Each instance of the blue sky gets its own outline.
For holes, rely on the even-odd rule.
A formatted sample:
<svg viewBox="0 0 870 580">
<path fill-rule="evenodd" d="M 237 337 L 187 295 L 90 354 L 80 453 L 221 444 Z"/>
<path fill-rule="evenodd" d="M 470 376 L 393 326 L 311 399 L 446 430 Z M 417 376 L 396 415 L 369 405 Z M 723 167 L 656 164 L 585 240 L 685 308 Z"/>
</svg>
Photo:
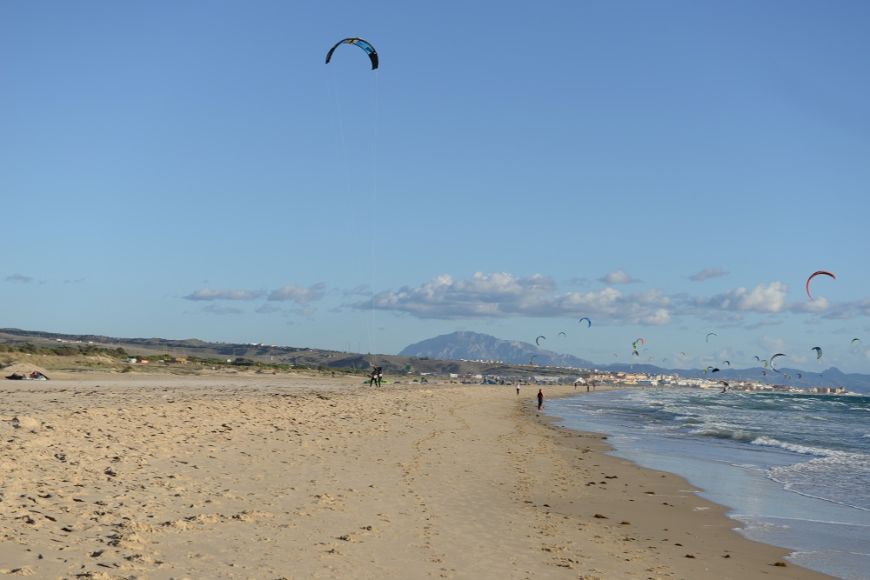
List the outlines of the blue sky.
<svg viewBox="0 0 870 580">
<path fill-rule="evenodd" d="M 865 33 L 870 9 L 864 2 L 663 2 L 413 3 L 156 1 L 133 3 L 83 2 L 0 3 L 0 187 L 7 244 L 0 267 L 0 326 L 62 332 L 254 342 L 392 353 L 413 342 L 462 328 L 530 342 L 543 333 L 549 348 L 597 361 L 629 360 L 633 339 L 647 338 L 643 359 L 688 367 L 727 357 L 739 366 L 776 351 L 788 352 L 794 366 L 836 365 L 844 370 L 870 372 L 870 281 L 866 230 L 870 160 L 870 40 Z M 328 66 L 322 61 L 332 42 L 360 35 L 377 46 L 382 68 L 374 74 L 362 50 L 342 45 Z M 834 271 L 838 280 L 817 279 L 811 303 L 802 288 L 808 275 L 819 268 Z M 580 315 L 594 319 L 591 330 L 578 327 Z M 866 348 L 849 346 L 854 336 L 866 337 Z M 822 364 L 809 348 L 825 348 Z"/>
</svg>

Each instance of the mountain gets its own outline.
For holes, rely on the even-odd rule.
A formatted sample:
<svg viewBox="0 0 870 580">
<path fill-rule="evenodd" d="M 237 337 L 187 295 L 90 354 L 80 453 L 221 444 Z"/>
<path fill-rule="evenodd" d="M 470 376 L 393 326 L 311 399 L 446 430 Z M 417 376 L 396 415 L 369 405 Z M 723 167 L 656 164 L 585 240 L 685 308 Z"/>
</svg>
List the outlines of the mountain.
<svg viewBox="0 0 870 580">
<path fill-rule="evenodd" d="M 572 356 L 542 349 L 532 344 L 519 341 L 502 340 L 489 335 L 466 331 L 459 331 L 428 339 L 405 347 L 398 355 L 402 356 L 448 360 L 498 361 L 509 364 L 528 365 L 531 361 L 534 365 L 581 368 L 591 368 L 595 365 L 589 361 Z"/>
<path fill-rule="evenodd" d="M 826 385 L 840 385 L 854 391 L 863 393 L 870 394 L 870 375 L 855 373 L 844 373 L 835 367 L 831 367 L 819 375 L 819 383 Z M 790 373 L 798 371 L 786 370 Z"/>
</svg>

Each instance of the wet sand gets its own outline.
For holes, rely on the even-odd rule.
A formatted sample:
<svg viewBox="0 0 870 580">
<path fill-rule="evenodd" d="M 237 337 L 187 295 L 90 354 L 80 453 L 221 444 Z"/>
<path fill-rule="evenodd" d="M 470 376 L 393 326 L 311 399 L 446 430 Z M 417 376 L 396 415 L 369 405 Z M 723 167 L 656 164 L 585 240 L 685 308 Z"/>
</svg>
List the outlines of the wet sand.
<svg viewBox="0 0 870 580">
<path fill-rule="evenodd" d="M 693 487 L 676 476 L 644 469 L 605 454 L 610 449 L 601 435 L 560 430 L 535 410 L 535 388 L 524 386 L 519 398 L 512 387 L 445 385 L 386 385 L 380 389 L 363 387 L 360 379 L 267 376 L 199 377 L 95 375 L 47 382 L 3 382 L 0 391 L 0 575 L 32 575 L 42 578 L 478 578 L 822 578 L 817 574 L 784 562 L 785 550 L 745 540 L 721 508 L 697 496 Z M 548 397 L 575 392 L 569 387 L 544 387 Z"/>
</svg>

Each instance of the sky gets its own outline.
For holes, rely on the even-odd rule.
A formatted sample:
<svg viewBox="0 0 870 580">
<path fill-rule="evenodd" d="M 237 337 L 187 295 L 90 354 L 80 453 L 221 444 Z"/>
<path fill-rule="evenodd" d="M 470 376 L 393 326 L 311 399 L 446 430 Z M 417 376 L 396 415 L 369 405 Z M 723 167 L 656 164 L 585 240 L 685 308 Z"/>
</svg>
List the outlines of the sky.
<svg viewBox="0 0 870 580">
<path fill-rule="evenodd" d="M 647 341 L 637 360 L 686 369 L 728 359 L 738 368 L 783 351 L 790 367 L 870 372 L 870 275 L 866 229 L 870 178 L 869 4 L 860 1 L 610 2 L 315 2 L 188 0 L 134 2 L 0 2 L 0 193 L 6 238 L 0 266 L 0 327 L 130 337 L 194 338 L 392 354 L 417 341 L 461 329 L 529 342 L 545 334 L 543 347 L 602 363 L 632 360 L 631 343 L 640 336 Z M 373 72 L 362 49 L 343 44 L 325 65 L 325 54 L 336 41 L 354 36 L 366 38 L 378 49 L 380 68 Z M 817 269 L 837 274 L 814 279 L 812 301 L 803 284 Z"/>
</svg>

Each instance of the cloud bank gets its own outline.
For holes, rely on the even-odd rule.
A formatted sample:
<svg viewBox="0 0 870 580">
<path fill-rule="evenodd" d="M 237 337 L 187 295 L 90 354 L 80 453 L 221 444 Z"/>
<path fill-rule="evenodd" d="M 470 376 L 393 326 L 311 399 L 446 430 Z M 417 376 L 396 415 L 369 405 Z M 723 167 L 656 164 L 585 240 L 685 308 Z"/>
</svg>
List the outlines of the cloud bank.
<svg viewBox="0 0 870 580">
<path fill-rule="evenodd" d="M 416 286 L 405 286 L 372 294 L 367 287 L 359 287 L 343 292 L 345 299 L 351 301 L 340 306 L 363 310 L 374 309 L 404 314 L 422 319 L 463 320 L 521 317 L 532 318 L 577 318 L 586 316 L 603 323 L 663 326 L 684 318 L 694 318 L 753 329 L 781 324 L 783 316 L 788 314 L 829 319 L 851 319 L 870 316 L 870 299 L 832 304 L 826 299 L 788 301 L 788 285 L 778 281 L 757 284 L 753 287 L 737 287 L 718 294 L 703 296 L 681 293 L 669 294 L 657 289 L 629 293 L 615 286 L 638 282 L 623 270 L 614 270 L 600 280 L 611 280 L 611 285 L 595 290 L 559 290 L 551 277 L 539 274 L 524 277 L 505 272 L 489 273 L 478 272 L 465 279 L 443 274 Z M 243 289 L 199 289 L 182 298 L 202 302 L 265 300 L 254 311 L 261 314 L 283 313 L 310 316 L 315 312 L 314 303 L 323 300 L 328 293 L 326 283 L 320 282 L 309 286 L 287 285 L 270 291 Z M 721 270 L 710 268 L 693 275 L 699 278 L 723 275 Z M 228 309 L 211 308 L 206 311 L 216 314 L 237 313 Z"/>
<path fill-rule="evenodd" d="M 322 299 L 326 293 L 326 284 L 321 282 L 313 285 L 307 288 L 298 286 L 288 285 L 273 291 L 268 295 L 268 300 L 273 301 L 288 301 L 300 304 L 307 304 Z"/>
<path fill-rule="evenodd" d="M 320 282 L 308 287 L 289 285 L 270 291 L 242 289 L 225 289 L 221 290 L 206 288 L 199 289 L 183 297 L 186 300 L 211 303 L 202 310 L 206 313 L 221 315 L 244 313 L 240 309 L 217 304 L 218 301 L 255 301 L 265 298 L 266 302 L 261 303 L 254 311 L 259 314 L 286 314 L 293 313 L 309 317 L 316 310 L 311 304 L 320 300 L 326 295 L 327 288 L 325 283 Z M 286 311 L 276 303 L 289 303 L 296 306 Z"/>
<path fill-rule="evenodd" d="M 358 300 L 348 306 L 363 310 L 372 308 L 406 314 L 423 319 L 477 319 L 519 317 L 573 317 L 586 316 L 613 323 L 651 325 L 658 326 L 669 324 L 679 317 L 691 317 L 741 325 L 747 315 L 763 315 L 767 318 L 758 323 L 757 327 L 779 324 L 773 317 L 788 314 L 805 314 L 836 318 L 859 315 L 870 316 L 870 300 L 847 303 L 835 307 L 821 298 L 812 303 L 804 301 L 788 303 L 788 285 L 778 281 L 762 283 L 750 288 L 740 287 L 710 296 L 693 296 L 685 293 L 667 294 L 659 290 L 626 293 L 612 286 L 593 291 L 559 292 L 552 278 L 539 274 L 524 278 L 508 273 L 478 273 L 467 279 L 458 279 L 446 273 L 417 286 L 407 286 L 377 293 L 369 300 Z"/>
<path fill-rule="evenodd" d="M 785 307 L 786 302 L 787 286 L 780 282 L 772 282 L 768 285 L 760 284 L 751 290 L 741 287 L 705 299 L 701 298 L 693 300 L 696 305 L 705 308 L 716 310 L 738 312 L 775 313 L 781 312 Z"/>
<path fill-rule="evenodd" d="M 361 309 L 373 308 L 407 313 L 420 318 L 443 319 L 495 318 L 517 316 L 540 317 L 584 316 L 598 316 L 629 323 L 655 325 L 670 323 L 669 299 L 657 291 L 626 295 L 614 288 L 605 288 L 598 291 L 557 293 L 552 278 L 538 274 L 528 277 L 518 277 L 508 273 L 488 274 L 477 272 L 468 280 L 458 280 L 447 274 L 439 276 L 417 287 L 404 287 L 375 294 L 371 301 L 357 302 L 351 306 Z"/>
<path fill-rule="evenodd" d="M 640 280 L 635 279 L 622 269 L 617 269 L 607 274 L 598 280 L 604 283 L 613 285 L 638 283 Z"/>
<path fill-rule="evenodd" d="M 190 294 L 184 297 L 184 299 L 195 301 L 208 301 L 225 300 L 246 301 L 255 300 L 263 296 L 263 291 L 241 290 L 217 290 L 205 288 L 197 290 Z"/>
<path fill-rule="evenodd" d="M 714 278 L 726 276 L 729 272 L 719 268 L 715 267 L 711 268 L 706 268 L 688 277 L 692 281 L 699 282 Z"/>
</svg>

